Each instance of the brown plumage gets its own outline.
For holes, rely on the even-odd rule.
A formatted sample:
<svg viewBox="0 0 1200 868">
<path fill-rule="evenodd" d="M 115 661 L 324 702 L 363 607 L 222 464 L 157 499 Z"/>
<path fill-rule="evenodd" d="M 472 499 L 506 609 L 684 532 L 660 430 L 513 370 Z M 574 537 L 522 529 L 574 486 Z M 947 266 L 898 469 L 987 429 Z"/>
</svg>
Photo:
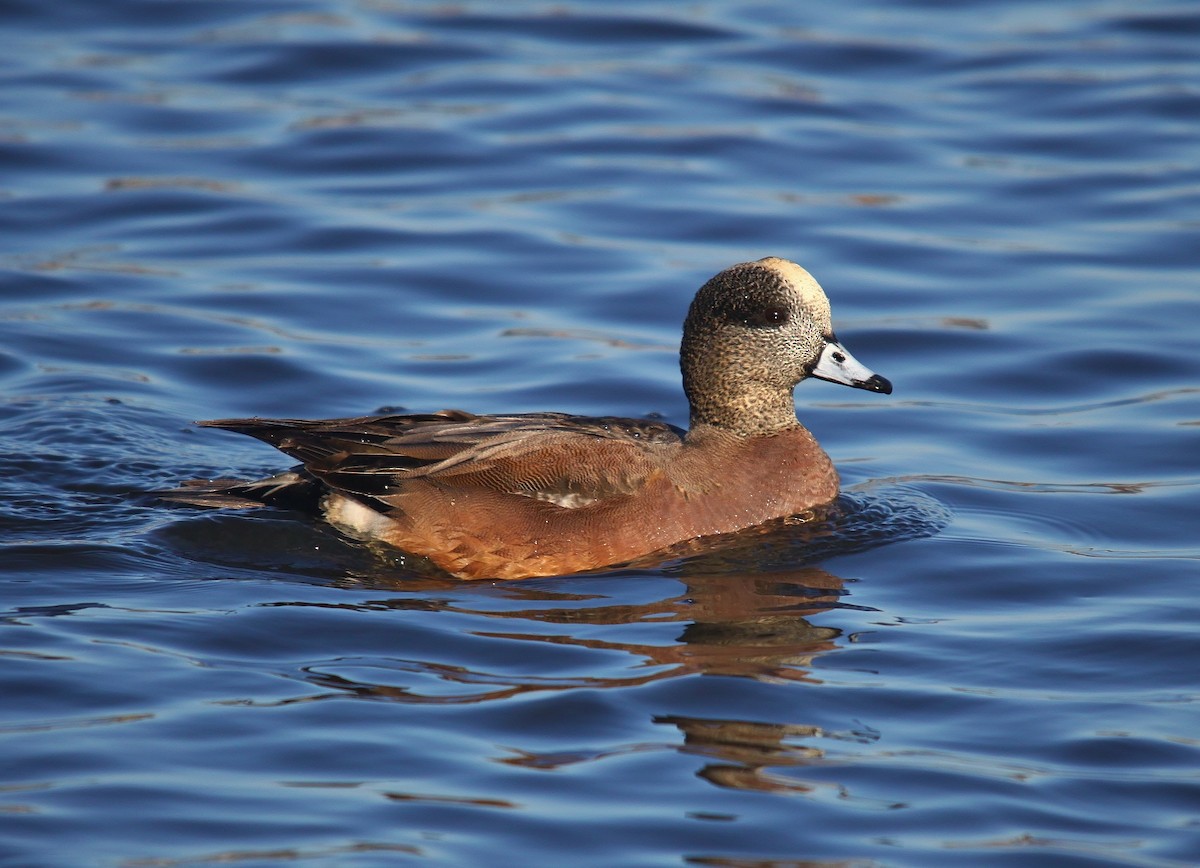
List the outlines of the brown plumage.
<svg viewBox="0 0 1200 868">
<path fill-rule="evenodd" d="M 826 295 L 806 271 L 786 260 L 769 258 L 730 267 L 700 288 L 685 321 L 681 355 L 684 386 L 691 408 L 691 428 L 686 432 L 660 422 L 551 413 L 480 416 L 452 409 L 424 415 L 378 416 L 323 421 L 234 419 L 199 423 L 255 436 L 302 462 L 298 468 L 266 480 L 193 482 L 164 496 L 192 504 L 241 507 L 266 504 L 321 509 L 328 520 L 346 533 L 427 557 L 446 572 L 465 579 L 507 579 L 571 573 L 621 564 L 691 538 L 734 531 L 829 502 L 838 492 L 837 471 L 810 433 L 796 419 L 792 389 L 809 375 L 886 394 L 892 385 L 854 360 L 834 338 Z"/>
</svg>

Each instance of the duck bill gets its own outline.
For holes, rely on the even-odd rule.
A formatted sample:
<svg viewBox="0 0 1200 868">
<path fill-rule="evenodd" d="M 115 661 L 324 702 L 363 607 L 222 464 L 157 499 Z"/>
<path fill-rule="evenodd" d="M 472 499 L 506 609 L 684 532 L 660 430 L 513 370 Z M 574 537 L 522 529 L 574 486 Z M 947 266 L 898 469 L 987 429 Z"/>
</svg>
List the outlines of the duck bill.
<svg viewBox="0 0 1200 868">
<path fill-rule="evenodd" d="M 810 376 L 832 382 L 884 394 L 891 394 L 893 388 L 889 381 L 858 362 L 835 338 L 831 337 L 826 340 L 826 344 Z"/>
</svg>

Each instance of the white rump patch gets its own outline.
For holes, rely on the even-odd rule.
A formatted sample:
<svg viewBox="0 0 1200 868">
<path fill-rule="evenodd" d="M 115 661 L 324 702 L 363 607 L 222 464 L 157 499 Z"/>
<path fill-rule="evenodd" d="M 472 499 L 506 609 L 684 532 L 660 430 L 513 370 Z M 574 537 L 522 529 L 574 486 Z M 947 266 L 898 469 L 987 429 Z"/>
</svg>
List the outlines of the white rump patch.
<svg viewBox="0 0 1200 868">
<path fill-rule="evenodd" d="M 335 493 L 327 496 L 324 505 L 326 519 L 334 526 L 351 535 L 363 538 L 376 538 L 382 536 L 386 530 L 395 524 L 393 520 L 355 500 Z"/>
</svg>

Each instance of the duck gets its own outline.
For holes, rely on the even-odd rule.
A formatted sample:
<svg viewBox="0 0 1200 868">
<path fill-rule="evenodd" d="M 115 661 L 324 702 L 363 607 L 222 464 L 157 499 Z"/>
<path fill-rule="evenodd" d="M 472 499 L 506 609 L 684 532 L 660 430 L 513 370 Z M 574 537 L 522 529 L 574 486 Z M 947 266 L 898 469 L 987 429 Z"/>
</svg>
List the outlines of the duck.
<svg viewBox="0 0 1200 868">
<path fill-rule="evenodd" d="M 722 269 L 696 292 L 684 322 L 680 354 L 681 382 L 691 410 L 687 431 L 657 420 L 546 412 L 483 416 L 460 410 L 319 420 L 254 418 L 220 419 L 196 423 L 257 438 L 301 463 L 289 470 L 263 480 L 194 480 L 163 494 L 166 499 L 198 506 L 236 508 L 269 506 L 316 511 L 343 534 L 387 550 L 423 557 L 445 573 L 462 580 L 505 580 L 564 575 L 616 568 L 686 541 L 738 531 L 832 503 L 839 493 L 839 476 L 830 458 L 796 416 L 794 388 L 810 377 L 886 395 L 893 385 L 855 359 L 833 333 L 828 297 L 815 279 L 798 264 L 775 256 Z"/>
</svg>

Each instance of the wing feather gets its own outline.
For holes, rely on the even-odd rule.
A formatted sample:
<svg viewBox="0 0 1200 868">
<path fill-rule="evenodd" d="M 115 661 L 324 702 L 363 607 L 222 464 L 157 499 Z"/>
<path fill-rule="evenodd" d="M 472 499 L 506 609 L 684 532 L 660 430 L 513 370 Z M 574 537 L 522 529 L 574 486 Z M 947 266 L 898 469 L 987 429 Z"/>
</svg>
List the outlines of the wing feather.
<svg viewBox="0 0 1200 868">
<path fill-rule="evenodd" d="M 316 421 L 285 419 L 226 419 L 200 423 L 245 434 L 267 442 L 303 463 L 309 473 L 334 489 L 377 500 L 402 492 L 406 483 L 420 479 L 436 485 L 485 488 L 529 497 L 575 508 L 615 495 L 633 493 L 682 443 L 682 431 L 662 422 L 611 417 L 587 417 L 556 413 L 480 416 L 453 409 L 431 414 L 363 417 Z"/>
</svg>

